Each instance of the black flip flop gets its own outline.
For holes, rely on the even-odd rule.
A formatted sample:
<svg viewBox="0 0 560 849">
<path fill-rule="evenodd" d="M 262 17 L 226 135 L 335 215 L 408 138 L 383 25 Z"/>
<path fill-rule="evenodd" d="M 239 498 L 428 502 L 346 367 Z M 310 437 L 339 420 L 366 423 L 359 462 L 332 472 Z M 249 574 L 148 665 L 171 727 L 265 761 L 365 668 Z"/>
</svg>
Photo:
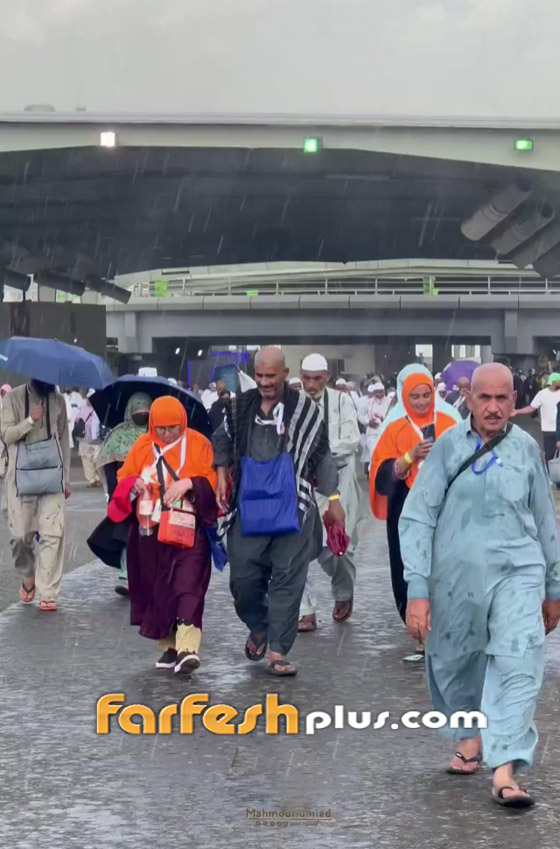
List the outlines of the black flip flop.
<svg viewBox="0 0 560 849">
<path fill-rule="evenodd" d="M 492 793 L 492 798 L 495 803 L 501 806 L 516 809 L 526 809 L 531 807 L 536 803 L 530 795 L 504 798 L 503 794 L 504 790 L 508 789 L 518 793 L 518 790 L 524 793 L 528 792 L 525 788 L 521 787 L 517 788 L 507 785 L 500 788 L 496 794 L 493 790 Z"/>
<path fill-rule="evenodd" d="M 466 764 L 471 763 L 476 763 L 480 764 L 482 760 L 482 756 L 483 755 L 479 754 L 473 757 L 467 759 L 463 754 L 457 751 L 454 756 Z M 469 771 L 452 767 L 448 767 L 446 771 L 448 774 L 457 775 L 473 775 L 477 774 L 479 770 Z"/>
<path fill-rule="evenodd" d="M 245 654 L 248 659 L 255 662 L 261 661 L 266 656 L 267 640 L 267 636 L 265 635 L 259 639 L 253 634 L 251 632 L 245 646 Z M 249 648 L 249 640 L 252 642 L 256 650 L 257 650 L 264 646 L 262 653 L 251 652 Z"/>
<path fill-rule="evenodd" d="M 267 673 L 277 677 L 292 677 L 296 675 L 297 671 L 289 661 L 285 659 L 279 659 L 267 665 Z M 284 671 L 276 669 L 277 665 L 284 669 Z M 286 667 L 292 667 L 287 672 Z"/>
</svg>

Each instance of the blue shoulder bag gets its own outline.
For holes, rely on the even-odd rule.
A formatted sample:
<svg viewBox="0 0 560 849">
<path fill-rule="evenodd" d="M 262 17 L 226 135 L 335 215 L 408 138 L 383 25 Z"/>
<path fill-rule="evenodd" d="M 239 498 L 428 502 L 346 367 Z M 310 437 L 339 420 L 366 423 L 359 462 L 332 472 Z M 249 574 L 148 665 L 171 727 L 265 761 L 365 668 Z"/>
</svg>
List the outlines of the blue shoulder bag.
<svg viewBox="0 0 560 849">
<path fill-rule="evenodd" d="M 241 476 L 238 503 L 242 536 L 276 536 L 301 532 L 298 510 L 298 501 L 296 479 L 292 454 L 283 450 L 285 435 L 279 438 L 280 453 L 269 461 L 257 461 L 248 456 L 241 458 Z M 247 443 L 250 445 L 250 432 Z M 253 421 L 249 425 L 252 430 Z"/>
</svg>

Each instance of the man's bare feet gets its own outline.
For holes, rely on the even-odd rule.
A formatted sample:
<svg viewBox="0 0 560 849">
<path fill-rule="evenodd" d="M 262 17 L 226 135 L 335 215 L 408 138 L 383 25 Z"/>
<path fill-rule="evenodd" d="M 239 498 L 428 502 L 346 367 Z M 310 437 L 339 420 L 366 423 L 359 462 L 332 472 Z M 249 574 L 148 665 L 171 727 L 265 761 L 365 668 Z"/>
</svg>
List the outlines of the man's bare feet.
<svg viewBox="0 0 560 849">
<path fill-rule="evenodd" d="M 526 808 L 534 805 L 534 801 L 530 794 L 523 788 L 519 786 L 514 777 L 513 763 L 507 763 L 495 769 L 494 774 L 492 796 L 495 802 L 505 807 L 522 808 Z"/>
<path fill-rule="evenodd" d="M 316 614 L 304 615 L 306 616 L 301 617 L 298 623 L 298 632 L 308 632 L 316 630 L 317 626 Z"/>
<path fill-rule="evenodd" d="M 480 769 L 481 753 L 481 743 L 480 734 L 475 737 L 462 739 L 457 745 L 455 757 L 451 761 L 447 772 L 454 774 L 463 774 L 470 775 L 475 773 Z"/>
</svg>

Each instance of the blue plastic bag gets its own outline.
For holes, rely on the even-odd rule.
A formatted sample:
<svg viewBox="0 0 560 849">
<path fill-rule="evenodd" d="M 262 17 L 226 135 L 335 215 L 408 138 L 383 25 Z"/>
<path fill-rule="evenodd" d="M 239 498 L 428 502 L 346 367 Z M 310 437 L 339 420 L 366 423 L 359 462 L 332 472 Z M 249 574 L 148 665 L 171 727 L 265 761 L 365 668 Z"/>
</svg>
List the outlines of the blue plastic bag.
<svg viewBox="0 0 560 849">
<path fill-rule="evenodd" d="M 241 524 L 242 536 L 278 536 L 301 531 L 298 513 L 298 501 L 293 458 L 290 453 L 282 452 L 269 461 L 257 461 L 249 457 L 242 457 L 241 462 L 241 478 L 238 502 Z"/>
<path fill-rule="evenodd" d="M 218 533 L 216 525 L 209 526 L 202 524 L 209 543 L 211 551 L 211 556 L 214 567 L 220 571 L 223 571 L 228 561 L 228 556 L 226 548 L 223 542 L 218 537 Z"/>
</svg>

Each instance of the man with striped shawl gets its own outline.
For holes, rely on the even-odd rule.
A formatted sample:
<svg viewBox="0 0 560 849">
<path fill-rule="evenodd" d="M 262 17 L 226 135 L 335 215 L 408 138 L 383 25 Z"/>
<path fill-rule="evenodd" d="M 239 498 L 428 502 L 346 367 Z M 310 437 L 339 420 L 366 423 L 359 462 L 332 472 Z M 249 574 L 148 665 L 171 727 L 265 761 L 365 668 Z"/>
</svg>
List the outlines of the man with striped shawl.
<svg viewBox="0 0 560 849">
<path fill-rule="evenodd" d="M 318 406 L 302 393 L 291 390 L 286 382 L 288 372 L 282 352 L 275 347 L 265 347 L 255 357 L 255 376 L 257 388 L 241 394 L 232 401 L 223 424 L 213 435 L 214 462 L 218 472 L 217 498 L 220 507 L 228 512 L 225 521 L 230 569 L 230 586 L 237 614 L 251 631 L 244 651 L 250 660 L 262 660 L 269 648 L 267 671 L 276 676 L 295 675 L 297 670 L 285 657 L 291 648 L 297 633 L 299 610 L 310 560 L 317 557 L 322 547 L 322 528 L 312 488 L 328 499 L 327 521 L 344 523 L 345 517 L 340 501 L 336 463 L 330 451 L 327 433 Z M 238 510 L 242 457 L 263 463 L 272 460 L 284 451 L 292 455 L 298 498 L 299 531 L 280 535 L 243 535 Z M 232 471 L 233 487 L 229 495 L 228 470 Z"/>
</svg>

